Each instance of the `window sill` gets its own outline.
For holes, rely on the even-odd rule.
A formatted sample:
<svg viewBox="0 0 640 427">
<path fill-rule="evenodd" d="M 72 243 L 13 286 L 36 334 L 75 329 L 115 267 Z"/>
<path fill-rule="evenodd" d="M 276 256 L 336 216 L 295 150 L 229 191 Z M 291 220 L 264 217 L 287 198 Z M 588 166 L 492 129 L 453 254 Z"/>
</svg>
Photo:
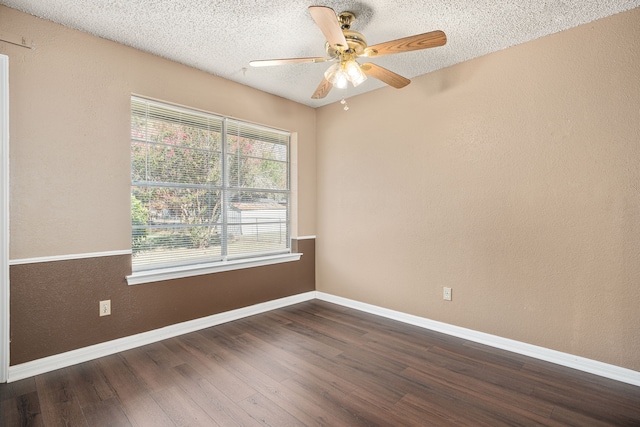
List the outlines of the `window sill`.
<svg viewBox="0 0 640 427">
<path fill-rule="evenodd" d="M 281 254 L 249 259 L 235 260 L 206 264 L 202 264 L 170 268 L 134 272 L 129 276 L 125 276 L 129 285 L 134 285 L 202 275 L 248 268 L 270 265 L 299 260 L 303 253 L 292 253 L 290 254 Z"/>
</svg>

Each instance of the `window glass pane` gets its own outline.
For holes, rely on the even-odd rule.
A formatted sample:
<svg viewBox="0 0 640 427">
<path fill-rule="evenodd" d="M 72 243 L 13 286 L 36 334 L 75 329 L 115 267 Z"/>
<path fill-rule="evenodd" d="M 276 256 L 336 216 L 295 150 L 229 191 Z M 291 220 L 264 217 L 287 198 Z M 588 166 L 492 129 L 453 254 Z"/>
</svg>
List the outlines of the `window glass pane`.
<svg viewBox="0 0 640 427">
<path fill-rule="evenodd" d="M 288 184 L 287 179 L 287 164 L 283 162 L 243 156 L 230 155 L 228 160 L 230 179 L 230 186 L 234 187 L 260 189 L 287 189 Z"/>
<path fill-rule="evenodd" d="M 253 138 L 231 134 L 227 135 L 227 145 L 229 173 L 229 186 L 234 187 L 260 189 L 288 189 L 288 145 L 280 142 L 271 142 L 264 130 L 261 135 L 252 135 Z M 263 137 L 268 141 L 255 139 L 259 136 Z"/>
<path fill-rule="evenodd" d="M 221 247 L 219 240 L 209 239 L 210 244 L 206 246 L 194 245 L 194 235 L 196 241 L 201 241 L 202 236 L 207 235 L 218 236 L 211 232 L 212 227 L 195 225 L 193 226 L 169 226 L 165 227 L 159 226 L 149 227 L 139 231 L 146 233 L 143 239 L 134 251 L 134 261 L 138 269 L 172 265 L 176 266 L 220 259 Z M 135 225 L 133 226 L 134 236 L 137 230 Z"/>
<path fill-rule="evenodd" d="M 138 236 L 137 247 L 134 251 L 134 257 L 143 256 L 143 252 L 181 248 L 186 249 L 201 249 L 218 246 L 217 251 L 219 255 L 220 235 L 221 191 L 196 188 L 144 187 L 132 187 L 132 200 L 139 201 L 141 213 L 138 217 L 139 221 L 133 223 L 134 235 Z"/>
<path fill-rule="evenodd" d="M 131 136 L 131 173 L 132 245 L 134 270 L 225 260 L 229 257 L 248 257 L 289 251 L 289 133 L 196 111 L 132 97 Z"/>
<path fill-rule="evenodd" d="M 289 133 L 282 131 L 242 122 L 230 119 L 227 119 L 227 134 L 230 136 L 236 136 L 244 138 L 280 144 L 284 145 L 288 145 L 289 141 Z"/>
<path fill-rule="evenodd" d="M 182 146 L 160 145 L 153 145 L 148 147 L 146 162 L 146 176 L 145 181 L 161 183 L 174 183 L 220 185 L 221 179 L 220 153 Z"/>
<path fill-rule="evenodd" d="M 229 255 L 248 254 L 255 254 L 281 251 L 288 249 L 288 194 L 282 193 L 252 192 L 232 192 L 230 199 L 228 213 Z"/>
<path fill-rule="evenodd" d="M 131 151 L 132 182 L 142 181 L 146 180 L 147 174 L 147 152 L 148 144 L 143 142 L 132 140 Z"/>
<path fill-rule="evenodd" d="M 221 197 L 220 190 L 197 188 L 165 187 L 142 187 L 149 200 L 148 204 L 150 224 L 214 224 L 218 221 L 221 211 Z M 137 194 L 139 187 L 133 187 L 133 195 Z"/>
<path fill-rule="evenodd" d="M 239 137 L 235 135 L 229 135 L 227 140 L 229 153 L 239 155 L 267 159 L 278 160 L 285 163 L 287 160 L 287 146 L 283 144 L 267 142 L 255 139 L 249 139 L 245 137 Z"/>
</svg>

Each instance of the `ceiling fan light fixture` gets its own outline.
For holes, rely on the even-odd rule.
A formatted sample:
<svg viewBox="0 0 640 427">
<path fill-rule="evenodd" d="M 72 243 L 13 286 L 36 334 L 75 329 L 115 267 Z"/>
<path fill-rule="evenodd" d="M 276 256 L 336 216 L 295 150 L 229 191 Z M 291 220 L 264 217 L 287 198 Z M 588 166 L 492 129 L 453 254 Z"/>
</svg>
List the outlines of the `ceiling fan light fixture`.
<svg viewBox="0 0 640 427">
<path fill-rule="evenodd" d="M 346 88 L 349 80 L 349 76 L 340 63 L 336 63 L 329 68 L 324 74 L 326 80 L 330 82 L 332 86 L 342 89 Z"/>
<path fill-rule="evenodd" d="M 349 79 L 355 88 L 356 87 L 367 79 L 367 77 L 361 69 L 359 64 L 354 60 L 350 60 L 345 63 L 344 68 L 347 74 Z"/>
<path fill-rule="evenodd" d="M 344 60 L 339 63 L 334 64 L 325 71 L 324 75 L 327 81 L 329 81 L 333 87 L 343 89 L 347 87 L 349 81 L 356 87 L 367 79 L 367 77 L 361 69 L 359 64 L 355 60 L 351 59 L 349 60 Z"/>
</svg>

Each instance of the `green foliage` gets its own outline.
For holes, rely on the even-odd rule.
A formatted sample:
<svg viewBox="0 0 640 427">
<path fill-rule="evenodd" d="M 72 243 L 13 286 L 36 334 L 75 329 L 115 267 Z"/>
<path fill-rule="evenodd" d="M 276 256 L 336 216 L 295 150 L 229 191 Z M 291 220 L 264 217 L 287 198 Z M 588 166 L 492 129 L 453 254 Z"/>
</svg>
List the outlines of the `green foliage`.
<svg viewBox="0 0 640 427">
<path fill-rule="evenodd" d="M 288 154 L 286 145 L 229 135 L 226 141 L 222 141 L 221 126 L 211 128 L 175 121 L 166 121 L 148 117 L 133 115 L 132 120 L 131 136 L 132 188 L 132 217 L 134 254 L 146 249 L 153 250 L 182 248 L 189 249 L 206 249 L 221 242 L 217 224 L 222 211 L 222 144 L 226 142 L 229 185 L 238 189 L 229 195 L 229 200 L 257 200 L 264 197 L 264 191 L 259 193 L 254 189 L 287 189 L 288 183 L 287 168 Z M 141 229 L 135 226 L 154 226 Z"/>
<path fill-rule="evenodd" d="M 134 195 L 131 195 L 131 206 L 132 224 L 133 228 L 132 233 L 132 250 L 134 254 L 142 250 L 147 236 L 147 228 L 138 228 L 137 226 L 147 225 L 149 218 L 149 211 L 144 206 L 141 201 L 137 199 Z"/>
<path fill-rule="evenodd" d="M 185 246 L 195 248 L 205 248 L 218 239 L 215 224 L 219 217 L 221 208 L 221 201 L 219 188 L 221 184 L 220 135 L 202 128 L 133 117 L 132 122 L 132 182 L 141 184 L 131 189 L 136 196 L 147 203 L 151 222 L 155 225 L 193 225 L 194 227 L 177 228 L 174 232 L 158 231 L 148 242 L 151 248 L 172 248 L 178 246 Z"/>
<path fill-rule="evenodd" d="M 227 141 L 229 153 L 229 178 L 231 186 L 243 188 L 282 189 L 287 189 L 287 151 L 284 145 L 233 136 L 229 136 Z"/>
</svg>

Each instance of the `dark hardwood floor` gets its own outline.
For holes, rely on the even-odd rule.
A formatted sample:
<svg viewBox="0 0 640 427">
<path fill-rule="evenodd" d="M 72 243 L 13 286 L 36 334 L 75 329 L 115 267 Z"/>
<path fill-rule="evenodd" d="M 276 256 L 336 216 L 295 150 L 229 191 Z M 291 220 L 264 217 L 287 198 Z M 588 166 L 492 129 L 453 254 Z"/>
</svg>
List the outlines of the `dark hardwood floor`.
<svg viewBox="0 0 640 427">
<path fill-rule="evenodd" d="M 275 426 L 538 426 L 640 426 L 640 388 L 400 323 L 316 300 L 236 321 L 9 384 L 0 384 L 0 426 Z"/>
</svg>

